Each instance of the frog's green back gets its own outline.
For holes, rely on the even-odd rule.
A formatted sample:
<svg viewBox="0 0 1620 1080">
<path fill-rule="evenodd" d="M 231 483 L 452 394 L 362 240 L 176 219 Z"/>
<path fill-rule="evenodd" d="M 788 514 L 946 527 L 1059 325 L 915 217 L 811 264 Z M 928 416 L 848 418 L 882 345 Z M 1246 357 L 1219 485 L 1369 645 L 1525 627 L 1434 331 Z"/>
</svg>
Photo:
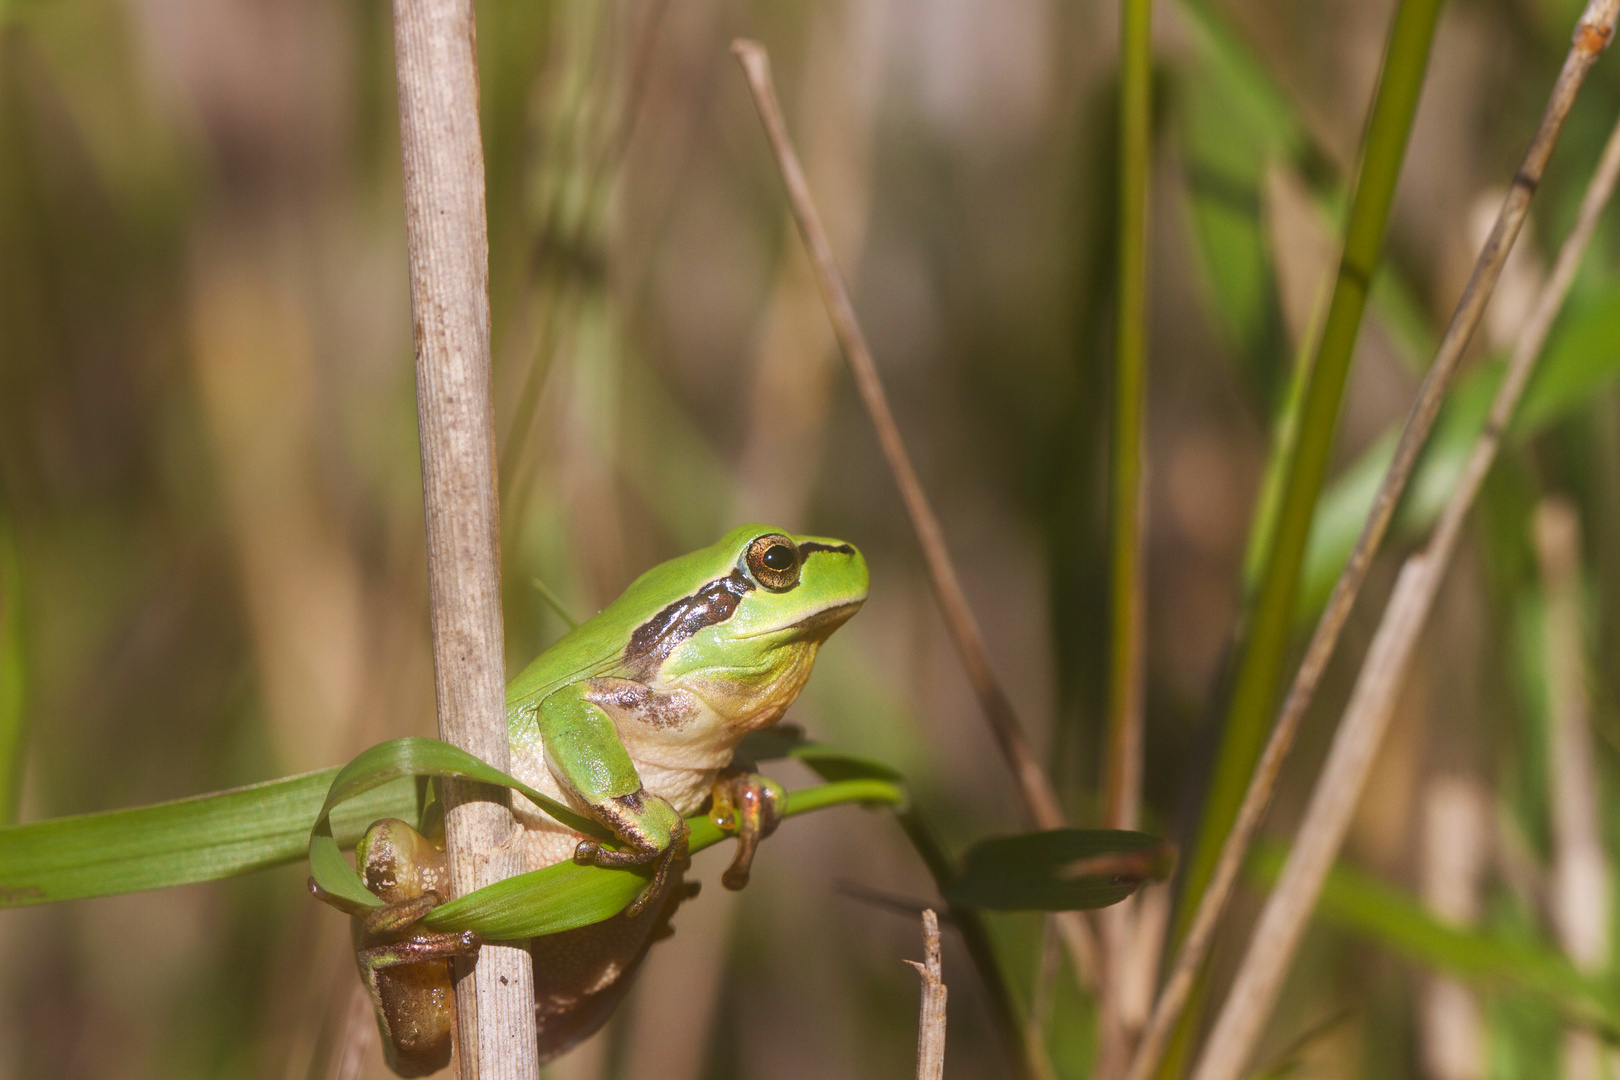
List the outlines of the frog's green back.
<svg viewBox="0 0 1620 1080">
<path fill-rule="evenodd" d="M 736 565 L 740 548 L 749 537 L 781 530 L 750 523 L 732 530 L 712 545 L 657 565 L 637 578 L 617 599 L 548 648 L 507 685 L 507 712 L 539 700 L 559 686 L 581 677 L 620 673 L 625 648 L 635 628 L 674 601 L 694 593 L 705 584 L 731 572 Z"/>
</svg>

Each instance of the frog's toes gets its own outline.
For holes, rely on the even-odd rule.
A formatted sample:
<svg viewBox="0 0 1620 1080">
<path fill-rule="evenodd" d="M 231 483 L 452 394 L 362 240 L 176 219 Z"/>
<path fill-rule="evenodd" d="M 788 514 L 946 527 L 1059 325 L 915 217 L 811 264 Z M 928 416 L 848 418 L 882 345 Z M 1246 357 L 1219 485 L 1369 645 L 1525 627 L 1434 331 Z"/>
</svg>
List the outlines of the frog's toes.
<svg viewBox="0 0 1620 1080">
<path fill-rule="evenodd" d="M 372 909 L 362 916 L 362 925 L 365 932 L 372 935 L 385 935 L 401 932 L 422 918 L 443 902 L 443 898 L 432 890 L 420 896 L 394 902 L 381 907 Z"/>
<path fill-rule="evenodd" d="M 715 785 L 711 812 L 717 824 L 735 831 L 738 843 L 734 859 L 722 876 L 722 885 L 734 892 L 747 886 L 759 841 L 773 833 L 781 821 L 786 801 L 784 789 L 759 773 L 722 773 Z"/>
</svg>

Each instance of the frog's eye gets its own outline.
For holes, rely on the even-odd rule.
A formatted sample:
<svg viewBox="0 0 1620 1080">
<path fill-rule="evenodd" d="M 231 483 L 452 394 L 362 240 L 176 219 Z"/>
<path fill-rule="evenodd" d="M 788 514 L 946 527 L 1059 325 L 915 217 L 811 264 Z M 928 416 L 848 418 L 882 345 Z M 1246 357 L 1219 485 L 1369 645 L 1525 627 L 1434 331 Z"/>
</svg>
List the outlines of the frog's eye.
<svg viewBox="0 0 1620 1080">
<path fill-rule="evenodd" d="M 756 538 L 751 542 L 746 554 L 747 567 L 758 582 L 768 590 L 775 592 L 787 591 L 799 584 L 800 568 L 797 547 L 790 538 L 780 534 L 767 534 Z"/>
</svg>

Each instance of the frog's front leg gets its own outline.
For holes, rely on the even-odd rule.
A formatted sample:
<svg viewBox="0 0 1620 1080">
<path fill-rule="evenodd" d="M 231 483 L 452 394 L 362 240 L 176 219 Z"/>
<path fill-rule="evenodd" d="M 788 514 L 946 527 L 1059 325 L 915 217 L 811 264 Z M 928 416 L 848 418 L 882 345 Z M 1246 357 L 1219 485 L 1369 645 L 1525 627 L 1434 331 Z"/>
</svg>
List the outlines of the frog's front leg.
<svg viewBox="0 0 1620 1080">
<path fill-rule="evenodd" d="M 583 684 L 573 684 L 550 694 L 540 705 L 537 717 L 548 767 L 561 785 L 584 803 L 591 815 L 610 828 L 625 850 L 611 850 L 592 840 L 581 840 L 575 851 L 575 861 L 607 867 L 622 867 L 656 862 L 654 877 L 624 914 L 635 919 L 649 902 L 663 894 L 674 866 L 686 858 L 689 826 L 668 801 L 646 790 L 609 714 L 585 696 L 589 692 Z"/>
<path fill-rule="evenodd" d="M 747 885 L 759 841 L 772 834 L 780 823 L 786 803 L 786 793 L 778 784 L 760 774 L 728 769 L 717 778 L 711 792 L 711 818 L 722 828 L 736 833 L 738 843 L 734 859 L 720 880 L 728 890 L 738 891 Z"/>
</svg>

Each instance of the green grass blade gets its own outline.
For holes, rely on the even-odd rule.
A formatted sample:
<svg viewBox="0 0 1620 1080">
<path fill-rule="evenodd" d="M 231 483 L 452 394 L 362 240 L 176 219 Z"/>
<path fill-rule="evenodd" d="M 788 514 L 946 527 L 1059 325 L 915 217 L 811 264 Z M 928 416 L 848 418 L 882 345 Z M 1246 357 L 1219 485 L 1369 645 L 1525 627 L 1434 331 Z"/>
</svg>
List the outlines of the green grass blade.
<svg viewBox="0 0 1620 1080">
<path fill-rule="evenodd" d="M 1297 442 L 1286 469 L 1276 531 L 1243 642 L 1232 695 L 1210 787 L 1182 884 L 1176 932 L 1179 939 L 1210 878 L 1222 842 L 1230 829 L 1272 718 L 1278 685 L 1290 642 L 1296 591 L 1315 506 L 1326 473 L 1344 387 L 1371 280 L 1379 260 L 1388 217 L 1425 74 L 1441 0 L 1403 0 L 1396 13 L 1364 143 L 1361 164 L 1347 226 L 1341 264 L 1304 396 Z"/>
<path fill-rule="evenodd" d="M 558 821 L 577 832 L 611 843 L 613 836 L 606 828 L 460 749 L 436 739 L 409 737 L 391 740 L 369 748 L 337 772 L 306 840 L 312 880 L 334 899 L 334 905 L 353 910 L 381 906 L 382 901 L 367 890 L 342 855 L 330 817 L 338 806 L 385 785 L 422 776 L 470 780 L 518 791 Z"/>
<path fill-rule="evenodd" d="M 1620 1032 L 1620 1002 L 1609 987 L 1580 973 L 1559 951 L 1530 942 L 1508 940 L 1480 931 L 1457 927 L 1439 920 L 1411 896 L 1363 872 L 1339 864 L 1330 872 L 1317 904 L 1316 915 L 1323 920 L 1366 937 L 1419 964 L 1459 978 L 1488 985 L 1506 985 L 1550 999 L 1574 1019 L 1597 1025 L 1610 1032 Z M 1266 886 L 1276 883 L 1287 853 L 1274 847 L 1257 853 L 1250 861 L 1250 874 Z"/>
<path fill-rule="evenodd" d="M 423 922 L 432 929 L 448 931 L 474 930 L 489 939 L 506 940 L 532 937 L 573 929 L 610 918 L 625 908 L 648 883 L 653 868 L 611 869 L 565 862 L 510 878 L 452 901 L 434 910 Z M 901 806 L 907 801 L 904 787 L 885 780 L 859 779 L 833 783 L 789 793 L 784 816 L 789 817 L 847 803 Z M 704 815 L 687 818 L 690 831 L 689 850 L 695 853 L 730 837 Z"/>
<path fill-rule="evenodd" d="M 1109 694 L 1104 776 L 1104 823 L 1119 827 L 1135 824 L 1140 784 L 1143 620 L 1142 475 L 1147 357 L 1147 210 L 1151 180 L 1152 142 L 1152 48 L 1150 0 L 1121 0 L 1120 151 L 1118 183 L 1115 354 L 1111 424 Z"/>
<path fill-rule="evenodd" d="M 0 829 L 0 907 L 13 907 L 146 890 L 228 877 L 298 861 L 305 856 L 310 827 L 338 770 L 334 768 L 247 787 L 150 806 L 71 817 Z M 336 844 L 350 847 L 373 819 L 390 816 L 415 817 L 415 784 L 409 781 L 382 786 L 344 805 L 333 825 Z"/>
</svg>

